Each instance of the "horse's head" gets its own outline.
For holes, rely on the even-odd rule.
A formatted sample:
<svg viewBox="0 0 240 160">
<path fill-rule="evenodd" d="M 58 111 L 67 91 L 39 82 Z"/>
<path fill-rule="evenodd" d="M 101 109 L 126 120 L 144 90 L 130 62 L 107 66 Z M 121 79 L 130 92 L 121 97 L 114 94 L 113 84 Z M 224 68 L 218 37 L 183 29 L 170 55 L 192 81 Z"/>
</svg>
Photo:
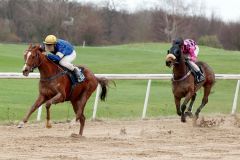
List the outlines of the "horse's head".
<svg viewBox="0 0 240 160">
<path fill-rule="evenodd" d="M 33 72 L 33 70 L 41 65 L 40 55 L 41 57 L 41 55 L 44 50 L 39 46 L 41 45 L 34 45 L 34 46 L 31 44 L 28 49 L 24 52 L 24 59 L 25 63 L 22 70 L 24 76 L 28 76 L 30 72 Z"/>
<path fill-rule="evenodd" d="M 172 46 L 168 51 L 166 58 L 166 66 L 170 67 L 177 63 L 179 63 L 179 62 L 181 58 L 181 49 L 183 45 L 183 39 L 179 38 L 179 39 L 174 40 Z"/>
</svg>

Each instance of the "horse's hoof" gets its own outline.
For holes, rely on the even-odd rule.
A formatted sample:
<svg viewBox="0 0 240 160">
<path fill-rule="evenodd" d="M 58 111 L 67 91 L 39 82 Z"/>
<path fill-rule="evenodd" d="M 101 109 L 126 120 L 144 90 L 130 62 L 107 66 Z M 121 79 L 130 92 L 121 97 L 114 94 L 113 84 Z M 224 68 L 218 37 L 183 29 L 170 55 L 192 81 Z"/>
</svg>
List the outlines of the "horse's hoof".
<svg viewBox="0 0 240 160">
<path fill-rule="evenodd" d="M 185 116 L 190 116 L 188 117 L 193 118 L 193 115 L 191 111 L 187 111 L 186 113 L 185 111 Z"/>
<path fill-rule="evenodd" d="M 185 123 L 186 122 L 186 118 L 185 117 L 181 117 L 181 122 Z"/>
<path fill-rule="evenodd" d="M 196 121 L 199 117 L 199 115 L 197 114 L 195 114 L 194 119 L 196 119 Z"/>
<path fill-rule="evenodd" d="M 177 115 L 180 116 L 181 116 L 182 112 L 181 114 L 181 111 L 177 111 Z"/>
<path fill-rule="evenodd" d="M 52 126 L 51 124 L 47 124 L 49 125 L 45 125 L 47 126 L 45 127 L 49 129 L 53 127 Z"/>
<path fill-rule="evenodd" d="M 75 138 L 79 138 L 84 139 L 85 137 L 79 134 L 72 133 L 71 136 L 71 137 Z"/>
<path fill-rule="evenodd" d="M 197 126 L 197 119 L 194 115 L 193 120 L 192 122 L 194 123 L 192 123 L 194 128 L 195 127 Z"/>
<path fill-rule="evenodd" d="M 23 128 L 24 126 L 24 122 L 20 122 L 17 127 L 19 128 Z"/>
</svg>

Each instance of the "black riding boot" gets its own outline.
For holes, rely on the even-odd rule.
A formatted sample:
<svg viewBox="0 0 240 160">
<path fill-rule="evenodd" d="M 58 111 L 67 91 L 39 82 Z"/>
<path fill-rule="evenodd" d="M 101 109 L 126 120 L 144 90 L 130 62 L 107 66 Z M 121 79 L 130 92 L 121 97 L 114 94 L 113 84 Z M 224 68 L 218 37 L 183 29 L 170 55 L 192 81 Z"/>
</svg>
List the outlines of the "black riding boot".
<svg viewBox="0 0 240 160">
<path fill-rule="evenodd" d="M 205 76 L 203 75 L 201 71 L 197 71 L 196 73 L 197 79 L 197 83 L 199 83 L 205 80 Z"/>
<path fill-rule="evenodd" d="M 75 76 L 76 74 L 77 80 L 78 82 L 82 82 L 85 78 L 86 77 L 82 74 L 84 73 L 81 73 L 81 70 L 77 67 L 75 67 L 74 70 Z"/>
</svg>

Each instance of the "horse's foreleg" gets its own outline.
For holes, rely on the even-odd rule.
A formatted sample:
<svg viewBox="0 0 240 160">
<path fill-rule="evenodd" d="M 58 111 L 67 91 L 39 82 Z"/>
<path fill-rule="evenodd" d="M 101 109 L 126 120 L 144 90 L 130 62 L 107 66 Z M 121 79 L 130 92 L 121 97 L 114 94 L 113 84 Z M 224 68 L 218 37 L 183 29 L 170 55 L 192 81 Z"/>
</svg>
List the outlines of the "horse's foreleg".
<svg viewBox="0 0 240 160">
<path fill-rule="evenodd" d="M 185 112 L 186 106 L 191 98 L 192 98 L 192 94 L 190 93 L 189 92 L 186 96 L 184 101 L 182 105 L 181 106 L 181 120 L 182 122 L 186 122 L 186 117 Z"/>
<path fill-rule="evenodd" d="M 30 109 L 29 111 L 23 119 L 22 122 L 19 123 L 18 128 L 22 128 L 25 122 L 26 123 L 27 122 L 33 112 L 38 108 L 46 101 L 44 96 L 40 95 L 39 95 L 37 99 Z"/>
<path fill-rule="evenodd" d="M 51 128 L 52 126 L 50 122 L 50 108 L 51 104 L 49 103 L 47 103 L 46 106 L 46 113 L 47 111 L 46 118 L 47 121 L 46 122 L 46 128 Z"/>
<path fill-rule="evenodd" d="M 181 98 L 179 98 L 175 96 L 174 97 L 176 109 L 178 115 L 181 116 L 180 103 Z"/>
<path fill-rule="evenodd" d="M 199 114 L 203 108 L 208 102 L 208 97 L 210 93 L 211 89 L 212 86 L 208 87 L 205 87 L 204 90 L 204 94 L 201 105 L 199 107 L 196 111 L 195 114 L 197 120 L 199 116 Z"/>
<path fill-rule="evenodd" d="M 187 109 L 187 110 L 186 114 L 185 112 L 186 116 L 188 116 L 192 117 L 193 116 L 192 113 L 192 107 L 195 101 L 196 97 L 196 92 L 192 97 L 189 105 Z"/>
<path fill-rule="evenodd" d="M 55 104 L 61 102 L 65 101 L 64 100 L 64 96 L 62 96 L 62 95 L 60 92 L 57 94 L 52 98 L 46 102 L 46 113 L 47 111 L 46 117 L 46 121 L 47 119 L 46 124 L 46 128 L 51 128 L 52 126 L 50 122 L 50 110 L 51 104 Z"/>
</svg>

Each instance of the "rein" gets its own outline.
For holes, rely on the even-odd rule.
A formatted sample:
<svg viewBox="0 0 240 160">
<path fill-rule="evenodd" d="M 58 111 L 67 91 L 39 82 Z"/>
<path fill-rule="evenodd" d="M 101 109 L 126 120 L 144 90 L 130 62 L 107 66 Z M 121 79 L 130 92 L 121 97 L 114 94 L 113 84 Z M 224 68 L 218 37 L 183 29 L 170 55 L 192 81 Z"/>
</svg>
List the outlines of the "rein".
<svg viewBox="0 0 240 160">
<path fill-rule="evenodd" d="M 60 72 L 55 75 L 51 76 L 47 78 L 40 78 L 40 81 L 44 82 L 49 81 L 51 81 L 65 75 L 66 73 L 67 75 L 67 71 L 62 70 L 60 67 L 53 62 L 51 60 L 50 62 L 57 66 L 58 70 L 59 69 L 63 71 L 61 72 Z"/>
<path fill-rule="evenodd" d="M 174 82 L 181 81 L 187 78 L 191 73 L 191 71 L 190 71 L 181 78 L 179 79 L 174 79 L 174 74 L 172 80 Z"/>
<path fill-rule="evenodd" d="M 172 81 L 174 82 L 177 82 L 185 80 L 187 77 L 191 75 L 191 70 L 189 70 L 182 78 L 178 79 L 174 79 L 174 72 L 173 75 Z M 176 61 L 174 64 L 175 67 L 175 64 L 179 64 L 181 63 Z M 187 70 L 186 69 L 186 71 L 187 71 Z"/>
<path fill-rule="evenodd" d="M 64 72 L 60 72 L 57 74 L 47 78 L 40 78 L 40 81 L 44 82 L 49 81 L 51 81 L 60 77 L 68 73 L 66 72 L 68 71 L 62 71 Z"/>
</svg>

